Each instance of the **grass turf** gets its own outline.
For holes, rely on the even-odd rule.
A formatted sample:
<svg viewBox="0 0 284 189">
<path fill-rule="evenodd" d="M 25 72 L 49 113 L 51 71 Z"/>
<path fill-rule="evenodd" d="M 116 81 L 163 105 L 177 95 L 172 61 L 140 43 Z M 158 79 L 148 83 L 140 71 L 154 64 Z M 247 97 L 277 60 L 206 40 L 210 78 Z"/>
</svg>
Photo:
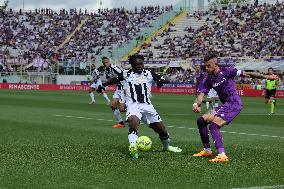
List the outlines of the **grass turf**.
<svg viewBox="0 0 284 189">
<path fill-rule="evenodd" d="M 241 114 L 229 125 L 222 128 L 224 141 L 227 153 L 230 158 L 230 162 L 221 164 L 209 163 L 207 158 L 198 158 L 192 157 L 193 153 L 201 149 L 201 144 L 198 131 L 196 127 L 196 119 L 199 115 L 191 113 L 193 96 L 185 95 L 154 95 L 152 101 L 168 128 L 172 141 L 172 145 L 182 147 L 183 153 L 175 154 L 159 151 L 141 152 L 138 160 L 133 160 L 128 157 L 128 151 L 127 129 L 111 129 L 115 119 L 110 109 L 104 103 L 102 97 L 98 96 L 96 105 L 88 105 L 89 100 L 88 93 L 62 91 L 58 92 L 46 91 L 14 91 L 0 90 L 0 188 L 135 188 L 209 188 L 235 188 L 257 186 L 272 186 L 284 184 L 284 107 L 283 100 L 278 99 L 276 109 L 276 115 L 268 117 L 269 106 L 264 104 L 262 98 L 243 98 L 244 108 Z M 145 125 L 141 125 L 139 134 L 151 137 L 155 148 L 159 149 L 161 145 L 157 135 Z"/>
</svg>

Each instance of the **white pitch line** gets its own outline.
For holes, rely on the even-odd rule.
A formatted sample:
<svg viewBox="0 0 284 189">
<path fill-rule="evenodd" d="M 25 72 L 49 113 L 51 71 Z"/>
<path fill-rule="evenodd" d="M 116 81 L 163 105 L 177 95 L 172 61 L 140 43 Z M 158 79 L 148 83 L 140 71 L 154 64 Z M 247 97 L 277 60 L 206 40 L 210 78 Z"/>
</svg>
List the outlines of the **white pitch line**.
<svg viewBox="0 0 284 189">
<path fill-rule="evenodd" d="M 231 188 L 234 189 L 271 189 L 280 188 L 284 188 L 284 185 L 276 185 L 272 186 L 261 186 L 251 187 L 237 188 Z"/>
<path fill-rule="evenodd" d="M 249 133 L 239 132 L 241 133 L 230 131 L 220 131 L 223 133 L 237 134 L 241 135 L 254 136 L 269 137 L 274 138 L 279 138 L 284 139 L 284 137 L 278 136 L 272 135 L 274 136 L 268 135 L 262 135 L 253 133 Z M 95 118 L 85 117 L 78 116 L 66 115 L 67 116 L 57 114 L 52 116 L 61 117 L 71 118 L 84 119 L 93 119 Z M 170 128 L 174 128 L 183 129 L 195 130 L 198 128 L 189 128 L 181 126 L 178 126 L 170 125 L 166 127 Z M 95 120 L 104 121 L 112 122 L 115 120 L 108 120 L 99 118 Z"/>
</svg>

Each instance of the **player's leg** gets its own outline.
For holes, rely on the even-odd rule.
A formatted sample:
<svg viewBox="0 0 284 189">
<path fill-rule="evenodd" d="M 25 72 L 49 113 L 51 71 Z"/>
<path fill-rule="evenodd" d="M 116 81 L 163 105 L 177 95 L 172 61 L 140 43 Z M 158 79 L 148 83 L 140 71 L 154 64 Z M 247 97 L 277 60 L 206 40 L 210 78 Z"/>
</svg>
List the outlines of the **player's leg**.
<svg viewBox="0 0 284 189">
<path fill-rule="evenodd" d="M 210 105 L 212 102 L 210 98 L 207 98 L 206 101 L 206 109 L 209 110 L 210 106 Z"/>
<path fill-rule="evenodd" d="M 170 146 L 170 140 L 169 135 L 163 122 L 156 110 L 154 108 L 152 104 L 144 104 L 142 108 L 143 112 L 144 117 L 145 115 L 146 124 L 148 124 L 150 128 L 151 128 L 158 134 L 160 139 L 163 146 L 163 150 L 167 151 L 176 152 L 181 152 L 182 150 L 178 147 L 176 147 Z"/>
<path fill-rule="evenodd" d="M 207 127 L 208 123 L 206 120 L 210 120 L 209 116 L 214 116 L 214 114 L 208 113 L 198 118 L 197 121 L 198 128 L 201 140 L 203 144 L 203 147 L 204 149 L 197 153 L 193 154 L 193 156 L 197 157 L 212 156 L 213 154 L 211 149 L 210 146 L 209 131 Z"/>
<path fill-rule="evenodd" d="M 273 115 L 274 113 L 276 100 L 275 99 L 272 95 L 269 101 L 270 101 L 270 115 Z"/>
<path fill-rule="evenodd" d="M 224 104 L 218 109 L 218 110 L 215 115 L 213 113 L 214 116 L 210 116 L 206 118 L 205 118 L 207 122 L 210 122 L 209 129 L 214 142 L 216 148 L 218 152 L 218 154 L 215 158 L 210 160 L 212 162 L 224 162 L 228 161 L 228 157 L 226 156 L 224 147 L 223 140 L 220 130 L 220 128 L 227 124 L 228 124 L 241 112 L 242 108 L 242 104 L 238 102 L 232 102 L 228 103 L 228 102 Z"/>
<path fill-rule="evenodd" d="M 271 95 L 269 100 L 270 106 L 270 115 L 273 115 L 274 113 L 275 106 L 276 102 L 275 96 L 276 92 L 276 90 L 271 90 Z"/>
<path fill-rule="evenodd" d="M 271 96 L 270 93 L 270 91 L 268 90 L 266 90 L 265 95 L 265 101 L 264 99 L 265 104 L 268 104 Z"/>
<path fill-rule="evenodd" d="M 102 95 L 107 105 L 110 105 L 111 102 L 107 95 L 105 91 L 102 91 L 100 94 Z M 96 88 L 97 88 L 102 85 L 102 83 L 100 79 L 99 79 L 96 84 Z"/>
<path fill-rule="evenodd" d="M 137 104 L 133 104 L 127 108 L 127 112 L 126 113 L 127 117 L 126 117 L 129 127 L 128 137 L 129 143 L 129 153 L 132 158 L 137 159 L 138 157 L 138 151 L 136 142 L 138 137 L 138 129 L 141 117 L 142 117 L 141 112 L 140 112 Z"/>
<path fill-rule="evenodd" d="M 96 88 L 91 86 L 93 86 L 93 83 L 90 87 L 88 93 L 89 91 L 89 95 L 91 99 L 91 102 L 88 104 L 95 104 L 96 100 L 95 102 L 95 96 L 93 92 L 95 89 Z"/>
<path fill-rule="evenodd" d="M 217 108 L 219 105 L 219 97 L 215 97 L 214 100 L 214 108 Z"/>
<path fill-rule="evenodd" d="M 103 97 L 107 105 L 110 105 L 111 103 L 110 99 L 108 97 L 106 92 L 101 92 L 103 93 L 100 93 Z"/>
<path fill-rule="evenodd" d="M 120 128 L 124 127 L 124 122 L 123 122 L 121 114 L 118 108 L 119 104 L 119 98 L 113 98 L 111 102 L 111 107 L 114 114 L 116 118 L 118 123 L 112 126 L 114 128 Z"/>
</svg>

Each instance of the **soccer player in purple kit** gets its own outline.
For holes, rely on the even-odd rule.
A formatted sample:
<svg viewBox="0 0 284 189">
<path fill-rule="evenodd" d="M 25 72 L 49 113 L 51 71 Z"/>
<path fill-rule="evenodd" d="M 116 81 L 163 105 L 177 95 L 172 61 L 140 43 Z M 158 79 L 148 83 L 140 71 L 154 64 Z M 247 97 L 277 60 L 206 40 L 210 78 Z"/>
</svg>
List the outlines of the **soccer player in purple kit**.
<svg viewBox="0 0 284 189">
<path fill-rule="evenodd" d="M 242 103 L 236 89 L 234 80 L 235 76 L 241 76 L 259 78 L 269 79 L 273 80 L 279 78 L 275 75 L 265 75 L 253 72 L 245 72 L 237 69 L 233 67 L 222 68 L 218 66 L 218 62 L 217 58 L 215 54 L 207 54 L 204 59 L 206 72 L 208 73 L 208 77 L 206 79 L 203 84 L 203 88 L 197 96 L 193 105 L 193 111 L 196 113 L 200 113 L 201 109 L 200 105 L 205 94 L 207 94 L 212 87 L 217 93 L 222 104 L 222 105 L 216 108 L 215 111 L 211 111 L 205 114 L 197 119 L 197 123 L 201 139 L 204 149 L 197 153 L 192 156 L 199 157 L 206 157 L 213 156 L 213 153 L 210 147 L 209 130 L 211 134 L 216 148 L 219 154 L 214 158 L 209 160 L 211 162 L 225 162 L 230 161 L 225 152 L 222 136 L 220 132 L 220 128 L 228 124 L 241 112 L 242 108 Z M 209 129 L 208 131 L 207 125 L 209 125 Z"/>
<path fill-rule="evenodd" d="M 206 76 L 206 75 L 205 71 L 204 73 L 201 67 L 202 66 L 198 64 L 196 65 L 195 66 L 195 72 L 196 70 L 195 74 L 196 84 L 195 88 L 196 90 L 195 95 L 197 96 L 200 92 L 202 89 L 203 83 Z"/>
</svg>

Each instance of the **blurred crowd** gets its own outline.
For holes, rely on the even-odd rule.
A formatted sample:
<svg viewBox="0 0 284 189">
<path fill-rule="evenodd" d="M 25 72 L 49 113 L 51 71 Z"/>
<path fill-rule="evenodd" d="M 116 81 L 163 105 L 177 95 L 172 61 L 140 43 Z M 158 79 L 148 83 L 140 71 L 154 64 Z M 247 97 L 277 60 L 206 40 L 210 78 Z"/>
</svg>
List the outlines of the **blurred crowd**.
<svg viewBox="0 0 284 189">
<path fill-rule="evenodd" d="M 93 61 L 95 56 L 100 54 L 103 49 L 111 50 L 119 47 L 136 37 L 142 28 L 151 26 L 151 22 L 165 12 L 171 10 L 172 6 L 161 7 L 159 6 L 147 6 L 139 9 L 135 8 L 132 12 L 124 9 L 125 8 L 105 9 L 100 10 L 96 13 L 90 13 L 86 10 L 84 11 L 73 9 L 69 11 L 63 10 L 56 12 L 50 9 L 37 9 L 34 11 L 26 12 L 9 10 L 1 12 L 0 21 L 0 63 L 5 71 L 17 71 L 20 65 L 25 65 L 32 64 L 31 68 L 40 71 L 48 69 L 57 61 L 63 61 L 67 62 L 65 66 L 74 67 L 79 67 L 80 62 L 84 65 L 87 61 Z M 58 46 L 63 43 L 67 36 L 76 31 L 70 40 L 61 48 Z M 75 30 L 81 23 L 83 24 L 80 30 Z"/>
<path fill-rule="evenodd" d="M 144 47 L 146 48 L 140 51 L 147 55 L 147 57 L 151 57 L 163 59 L 184 59 L 203 56 L 204 52 L 213 50 L 218 52 L 220 57 L 250 57 L 257 58 L 269 56 L 284 56 L 284 3 L 283 0 L 280 4 L 279 2 L 273 5 L 269 4 L 237 6 L 235 9 L 227 10 L 212 10 L 205 12 L 197 12 L 188 14 L 188 18 L 194 18 L 198 24 L 198 22 L 203 23 L 202 27 L 194 28 L 190 26 L 185 27 L 182 35 L 171 34 L 177 30 L 174 24 L 154 38 L 151 43 Z M 158 53 L 156 56 L 154 52 Z"/>
</svg>

